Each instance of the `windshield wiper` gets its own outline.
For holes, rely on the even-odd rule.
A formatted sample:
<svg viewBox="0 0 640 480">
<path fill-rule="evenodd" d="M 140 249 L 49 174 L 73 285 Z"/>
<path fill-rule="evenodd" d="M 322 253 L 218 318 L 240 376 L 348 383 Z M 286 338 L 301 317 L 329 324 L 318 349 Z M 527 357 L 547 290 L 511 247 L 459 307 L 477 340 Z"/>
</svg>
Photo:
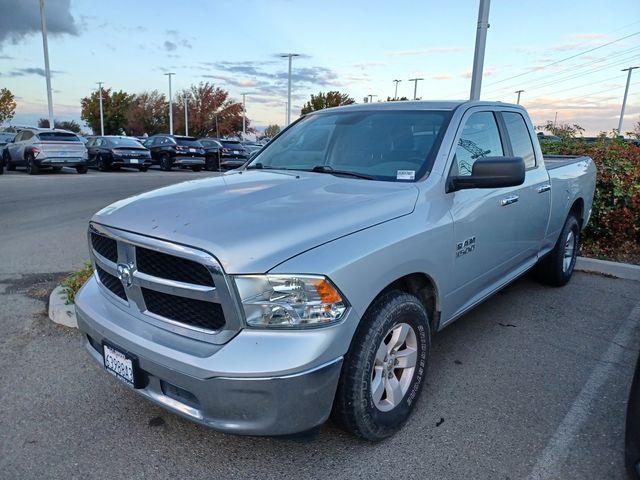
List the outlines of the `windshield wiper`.
<svg viewBox="0 0 640 480">
<path fill-rule="evenodd" d="M 327 173 L 335 175 L 341 175 L 370 180 L 375 180 L 375 177 L 368 175 L 349 171 L 339 170 L 334 169 L 330 166 L 326 165 L 317 165 L 310 169 L 309 171 L 317 173 Z"/>
<path fill-rule="evenodd" d="M 263 165 L 262 163 L 258 162 L 258 163 L 247 166 L 246 169 L 270 169 L 285 170 L 289 170 L 288 168 L 269 166 L 271 165 Z"/>
</svg>

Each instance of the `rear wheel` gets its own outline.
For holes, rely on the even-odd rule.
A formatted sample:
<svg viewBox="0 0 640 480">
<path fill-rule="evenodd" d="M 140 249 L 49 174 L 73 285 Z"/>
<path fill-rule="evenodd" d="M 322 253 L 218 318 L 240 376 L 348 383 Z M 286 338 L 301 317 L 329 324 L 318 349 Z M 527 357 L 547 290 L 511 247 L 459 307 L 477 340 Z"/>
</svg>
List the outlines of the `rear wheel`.
<svg viewBox="0 0 640 480">
<path fill-rule="evenodd" d="M 380 296 L 368 310 L 357 331 L 345 359 L 334 405 L 334 414 L 342 425 L 353 434 L 371 441 L 379 441 L 395 433 L 409 416 L 425 382 L 427 363 L 430 347 L 429 318 L 424 306 L 416 296 L 395 289 Z"/>
<path fill-rule="evenodd" d="M 35 158 L 33 154 L 34 153 L 28 153 L 25 155 L 26 163 L 26 172 L 31 175 L 37 175 L 40 171 L 39 167 L 35 162 Z"/>
<path fill-rule="evenodd" d="M 161 170 L 166 171 L 170 171 L 172 168 L 172 162 L 169 156 L 164 154 L 161 158 L 160 162 L 160 166 Z"/>
<path fill-rule="evenodd" d="M 99 171 L 100 171 L 104 172 L 109 170 L 109 166 L 101 155 L 98 155 L 96 159 L 96 165 Z"/>
<path fill-rule="evenodd" d="M 193 172 L 200 172 L 202 168 L 201 166 L 193 166 L 192 168 Z"/>
<path fill-rule="evenodd" d="M 567 219 L 560 235 L 553 250 L 544 258 L 540 261 L 536 268 L 536 275 L 539 281 L 546 284 L 554 286 L 563 286 L 568 283 L 572 275 L 575 265 L 580 238 L 580 226 L 575 216 L 571 213 Z"/>
<path fill-rule="evenodd" d="M 86 165 L 79 165 L 75 167 L 78 174 L 86 174 L 88 169 Z"/>
<path fill-rule="evenodd" d="M 148 167 L 144 166 L 140 166 L 142 167 L 138 167 L 138 170 L 141 172 L 146 172 L 148 171 Z"/>
</svg>

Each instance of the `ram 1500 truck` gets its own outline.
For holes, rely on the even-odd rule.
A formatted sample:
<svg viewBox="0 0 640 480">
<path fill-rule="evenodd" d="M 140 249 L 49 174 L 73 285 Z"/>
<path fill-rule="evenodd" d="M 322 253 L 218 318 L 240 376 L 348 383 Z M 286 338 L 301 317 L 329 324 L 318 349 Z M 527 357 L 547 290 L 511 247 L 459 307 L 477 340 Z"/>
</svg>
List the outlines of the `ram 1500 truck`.
<svg viewBox="0 0 640 480">
<path fill-rule="evenodd" d="M 487 102 L 411 102 L 355 105 L 320 111 L 305 115 L 280 134 L 243 168 L 220 176 L 174 185 L 117 202 L 97 213 L 90 222 L 88 236 L 95 273 L 76 297 L 78 324 L 90 355 L 105 369 L 145 397 L 185 417 L 225 432 L 264 435 L 290 434 L 315 429 L 332 413 L 347 430 L 374 442 L 392 434 L 407 419 L 425 383 L 432 335 L 532 268 L 541 281 L 561 287 L 572 275 L 581 233 L 590 217 L 597 168 L 589 157 L 543 157 L 531 121 L 522 106 Z"/>
</svg>

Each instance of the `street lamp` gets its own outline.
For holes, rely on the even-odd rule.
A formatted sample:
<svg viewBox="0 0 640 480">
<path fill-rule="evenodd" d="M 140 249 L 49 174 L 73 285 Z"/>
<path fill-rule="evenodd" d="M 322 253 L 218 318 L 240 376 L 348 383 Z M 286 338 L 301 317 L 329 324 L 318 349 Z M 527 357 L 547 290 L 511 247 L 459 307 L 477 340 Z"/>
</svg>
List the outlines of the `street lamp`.
<svg viewBox="0 0 640 480">
<path fill-rule="evenodd" d="M 416 100 L 417 98 L 417 85 L 418 81 L 424 80 L 424 78 L 414 78 L 412 79 L 407 80 L 409 81 L 413 81 L 414 83 L 414 93 L 413 100 Z"/>
<path fill-rule="evenodd" d="M 172 100 L 171 77 L 176 74 L 172 72 L 170 72 L 163 74 L 167 76 L 168 76 L 169 82 L 169 126 L 170 134 L 173 135 L 173 122 L 172 101 Z"/>
<path fill-rule="evenodd" d="M 44 53 L 45 71 L 47 93 L 48 107 L 49 125 L 52 129 L 55 127 L 54 122 L 51 81 L 50 67 L 49 62 L 48 46 L 45 13 L 45 7 L 44 0 L 40 0 L 41 27 L 43 40 L 43 49 Z"/>
<path fill-rule="evenodd" d="M 184 105 L 185 125 L 185 136 L 187 136 L 189 135 L 188 130 L 188 95 L 185 95 L 184 100 Z"/>
<path fill-rule="evenodd" d="M 490 6 L 490 0 L 479 0 L 479 6 L 476 39 L 474 55 L 470 96 L 470 100 L 474 101 L 480 99 L 481 88 L 487 32 L 489 25 L 488 21 Z"/>
<path fill-rule="evenodd" d="M 300 56 L 299 54 L 289 53 L 287 54 L 281 54 L 280 57 L 283 58 L 288 58 L 288 86 L 287 109 L 287 125 L 289 125 L 291 120 L 291 96 L 292 74 L 292 58 Z"/>
<path fill-rule="evenodd" d="M 521 93 L 525 91 L 525 90 L 520 89 L 522 90 L 518 90 L 513 93 L 516 93 L 517 95 L 517 104 L 520 104 L 520 101 Z"/>
<path fill-rule="evenodd" d="M 243 103 L 243 140 L 245 140 L 246 132 L 246 97 L 247 93 L 242 93 Z"/>
<path fill-rule="evenodd" d="M 100 122 L 101 136 L 104 136 L 104 128 L 103 107 L 103 99 L 102 88 L 103 82 L 96 82 L 99 86 L 99 102 Z"/>
<path fill-rule="evenodd" d="M 403 80 L 395 79 L 392 81 L 395 82 L 395 89 L 394 100 L 397 100 L 398 97 L 397 96 L 398 83 L 399 83 Z"/>
<path fill-rule="evenodd" d="M 634 69 L 640 68 L 640 67 L 636 66 L 635 67 L 631 67 L 621 70 L 628 72 L 626 85 L 623 100 L 618 127 L 617 131 L 619 136 L 622 135 L 621 131 L 623 122 L 626 105 L 627 98 L 630 82 L 631 74 Z"/>
<path fill-rule="evenodd" d="M 373 99 L 373 97 L 377 97 L 379 95 L 371 94 L 366 95 L 369 97 L 369 103 L 372 103 Z"/>
</svg>

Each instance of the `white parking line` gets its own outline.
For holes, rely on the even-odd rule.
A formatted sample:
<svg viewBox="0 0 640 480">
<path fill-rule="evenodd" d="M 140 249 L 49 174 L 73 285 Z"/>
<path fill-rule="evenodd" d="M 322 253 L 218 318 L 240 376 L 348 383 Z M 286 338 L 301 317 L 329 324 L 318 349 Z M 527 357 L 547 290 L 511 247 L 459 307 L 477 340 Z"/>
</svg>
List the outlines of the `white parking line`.
<svg viewBox="0 0 640 480">
<path fill-rule="evenodd" d="M 625 353 L 633 336 L 635 329 L 640 325 L 640 303 L 638 303 L 620 327 L 606 352 L 602 356 L 579 394 L 574 401 L 570 409 L 558 427 L 536 463 L 528 478 L 532 480 L 557 479 L 561 478 L 561 469 L 564 461 L 569 453 L 570 448 L 585 421 L 589 417 L 593 402 L 599 394 L 599 390 L 606 382 L 614 366 L 618 364 Z"/>
</svg>

